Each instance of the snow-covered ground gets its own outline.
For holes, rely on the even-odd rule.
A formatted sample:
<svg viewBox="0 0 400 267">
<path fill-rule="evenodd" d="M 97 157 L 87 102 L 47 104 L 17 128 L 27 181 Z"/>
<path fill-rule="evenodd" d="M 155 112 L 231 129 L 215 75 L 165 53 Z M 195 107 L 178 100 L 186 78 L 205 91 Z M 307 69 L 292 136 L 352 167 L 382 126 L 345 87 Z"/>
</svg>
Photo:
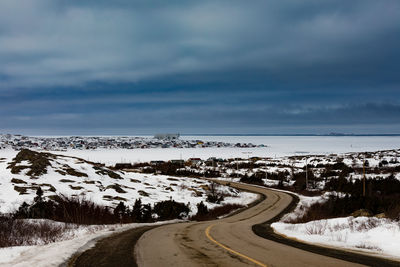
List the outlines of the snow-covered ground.
<svg viewBox="0 0 400 267">
<path fill-rule="evenodd" d="M 37 185 L 43 189 L 45 198 L 57 194 L 81 196 L 103 205 L 114 206 L 122 200 L 129 206 L 133 205 L 136 199 L 140 198 L 143 204 L 153 204 L 160 201 L 173 199 L 178 202 L 189 203 L 192 215 L 198 211 L 196 205 L 202 201 L 210 208 L 230 203 L 235 204 L 247 205 L 257 199 L 258 195 L 247 192 L 242 192 L 226 186 L 218 186 L 218 190 L 226 196 L 220 204 L 206 202 L 210 181 L 200 179 L 128 172 L 114 172 L 107 168 L 74 157 L 39 154 L 48 158 L 50 164 L 46 169 L 46 173 L 34 176 L 28 175 L 29 171 L 34 169 L 32 161 L 26 160 L 18 161 L 13 160 L 19 152 L 11 150 L 1 150 L 0 159 L 0 212 L 9 212 L 14 210 L 24 201 L 31 202 L 35 196 Z M 0 266 L 57 266 L 62 263 L 78 250 L 95 245 L 95 239 L 117 231 L 125 230 L 129 228 L 143 226 L 148 224 L 127 224 L 129 225 L 80 226 L 68 228 L 58 242 L 43 245 L 39 239 L 37 245 L 0 248 Z M 17 173 L 12 173 L 9 167 L 13 161 L 17 168 L 23 168 Z M 63 224 L 58 222 L 52 222 L 56 224 Z"/>
<path fill-rule="evenodd" d="M 197 212 L 196 205 L 202 201 L 211 209 L 217 205 L 206 201 L 208 181 L 200 179 L 128 172 L 115 172 L 119 177 L 110 177 L 109 169 L 101 167 L 100 169 L 91 163 L 75 158 L 60 156 L 50 159 L 51 166 L 47 166 L 47 173 L 36 177 L 30 177 L 27 173 L 31 168 L 22 169 L 20 173 L 12 173 L 8 166 L 17 153 L 16 151 L 8 151 L 0 156 L 4 160 L 0 160 L 0 212 L 9 212 L 14 210 L 25 201 L 32 202 L 38 186 L 42 188 L 45 197 L 57 194 L 63 194 L 69 196 L 81 196 L 91 200 L 98 204 L 110 206 L 115 206 L 122 200 L 127 205 L 132 207 L 136 199 L 141 198 L 143 204 L 153 204 L 160 201 L 172 199 L 189 205 L 191 209 L 190 215 Z M 256 194 L 242 192 L 226 186 L 219 186 L 219 190 L 227 195 L 221 205 L 232 203 L 249 204 L 257 198 Z M 30 166 L 30 162 L 22 161 L 15 166 Z M 69 169 L 77 173 L 77 175 L 66 173 Z"/>
<path fill-rule="evenodd" d="M 210 157 L 225 158 L 241 157 L 246 158 L 248 155 L 253 156 L 270 156 L 268 148 L 264 147 L 256 148 L 216 148 L 159 148 L 137 149 L 108 149 L 86 150 L 69 149 L 65 151 L 56 152 L 60 154 L 75 156 L 92 161 L 100 162 L 110 166 L 115 165 L 115 163 L 129 163 L 148 162 L 154 160 L 163 160 L 165 161 L 175 159 L 181 159 L 186 160 L 190 158 L 200 158 L 204 160 Z M 251 154 L 247 154 L 247 152 L 251 152 Z"/>
<path fill-rule="evenodd" d="M 323 220 L 312 221 L 307 223 L 293 224 L 281 222 L 273 223 L 272 226 L 274 230 L 283 235 L 310 243 L 362 251 L 370 253 L 374 253 L 380 256 L 389 257 L 400 259 L 400 223 L 388 219 L 371 217 L 345 217 L 343 218 L 338 218 Z"/>
<path fill-rule="evenodd" d="M 24 201 L 31 201 L 35 193 L 35 189 L 28 189 L 33 185 L 42 185 L 46 196 L 53 194 L 50 185 L 58 192 L 70 195 L 82 195 L 100 204 L 113 206 L 124 198 L 131 207 L 136 198 L 141 198 L 144 204 L 173 199 L 179 202 L 190 203 L 193 214 L 196 210 L 196 204 L 206 199 L 206 186 L 208 182 L 201 179 L 172 177 L 159 175 L 124 172 L 118 172 L 122 179 L 114 179 L 103 173 L 98 173 L 92 164 L 78 159 L 70 158 L 74 156 L 87 160 L 111 165 L 122 162 L 141 162 L 155 160 L 186 159 L 193 157 L 204 159 L 211 157 L 224 158 L 243 158 L 257 156 L 271 158 L 264 164 L 276 162 L 278 167 L 264 166 L 270 173 L 292 166 L 301 170 L 308 159 L 308 164 L 334 164 L 340 157 L 347 166 L 362 166 L 365 154 L 344 154 L 350 152 L 358 152 L 399 149 L 400 137 L 338 137 L 326 136 L 314 137 L 240 136 L 182 136 L 190 140 L 196 139 L 240 143 L 264 144 L 269 147 L 243 148 L 182 148 L 86 150 L 71 149 L 65 152 L 54 152 L 67 157 L 57 157 L 48 168 L 48 173 L 34 179 L 29 178 L 24 170 L 19 174 L 13 174 L 7 168 L 8 164 L 18 152 L 7 149 L 0 149 L 0 211 L 5 212 L 12 210 Z M 290 220 L 301 215 L 313 203 L 324 200 L 327 195 L 319 197 L 300 197 L 300 203 L 294 213 L 286 215 L 282 221 L 272 225 L 277 232 L 301 240 L 326 245 L 367 251 L 390 257 L 399 257 L 400 253 L 400 228 L 399 223 L 380 218 L 350 217 L 316 221 L 303 224 L 289 224 Z M 398 166 L 399 151 L 388 151 L 383 153 L 377 153 L 367 156 L 370 168 L 375 168 L 384 160 L 389 161 L 388 166 Z M 224 203 L 234 203 L 247 204 L 256 199 L 256 195 L 237 191 L 224 186 L 220 189 L 233 197 L 226 197 Z M 79 172 L 85 173 L 88 177 L 76 177 L 64 176 L 55 170 L 62 170 L 66 165 Z M 312 156 L 294 159 L 286 156 L 296 155 L 301 156 L 317 154 L 326 155 L 325 157 L 316 157 Z M 27 194 L 20 195 L 14 187 L 27 187 Z M 13 248 L 8 255 L 19 254 L 25 248 Z M 264 179 L 267 185 L 276 185 L 277 181 Z M 360 178 L 362 174 L 353 174 L 352 179 Z M 216 205 L 205 202 L 210 209 Z M 23 180 L 13 184 L 11 179 Z M 366 178 L 373 178 L 373 174 L 368 173 Z M 29 165 L 29 162 L 21 162 L 20 165 Z M 233 165 L 233 169 L 227 169 L 228 173 L 235 169 Z M 278 163 L 285 164 L 282 168 Z M 238 181 L 237 177 L 230 180 Z M 388 174 L 378 174 L 384 177 Z M 122 191 L 116 189 L 116 184 Z M 328 155 L 332 153 L 341 155 Z M 400 177 L 397 172 L 396 177 Z"/>
<path fill-rule="evenodd" d="M 232 158 L 239 157 L 243 158 L 256 156 L 261 157 L 279 157 L 297 155 L 331 154 L 335 153 L 358 152 L 396 149 L 400 148 L 400 136 L 181 136 L 181 139 L 189 140 L 220 141 L 231 143 L 252 143 L 258 145 L 264 144 L 268 147 L 242 148 L 237 148 L 233 147 L 221 148 L 216 147 L 208 148 L 166 148 L 132 149 L 109 149 L 87 150 L 71 149 L 65 152 L 56 152 L 66 155 L 76 156 L 84 159 L 103 163 L 109 165 L 113 165 L 120 162 L 130 163 L 157 160 L 186 159 L 194 157 L 205 159 L 210 157 L 225 158 Z"/>
<path fill-rule="evenodd" d="M 296 193 L 290 192 L 292 194 L 296 195 L 299 199 L 299 201 L 295 209 L 290 213 L 285 214 L 281 219 L 281 222 L 290 222 L 298 218 L 302 217 L 305 213 L 313 204 L 317 203 L 321 203 L 327 200 L 329 196 L 337 193 L 331 192 L 327 192 L 324 194 L 320 196 L 315 196 L 311 197 L 302 195 Z"/>
<path fill-rule="evenodd" d="M 384 257 L 400 259 L 400 222 L 398 222 L 383 218 L 369 217 L 349 217 L 318 220 L 305 223 L 290 223 L 291 221 L 304 215 L 305 212 L 313 203 L 325 201 L 329 195 L 336 194 L 341 194 L 334 192 L 326 192 L 323 196 L 309 197 L 296 194 L 299 198 L 299 203 L 294 211 L 283 216 L 280 222 L 273 223 L 271 226 L 277 233 L 306 242 L 322 245 L 355 250 L 376 254 Z"/>
<path fill-rule="evenodd" d="M 400 136 L 181 136 L 181 139 L 193 140 L 194 139 L 200 139 L 204 141 L 224 141 L 228 143 L 251 143 L 257 145 L 263 144 L 268 146 L 267 150 L 267 154 L 258 155 L 259 151 L 263 153 L 263 148 L 255 148 L 254 150 L 257 156 L 278 157 L 305 154 L 301 152 L 307 152 L 310 154 L 328 154 L 352 152 L 359 152 L 385 150 L 400 148 Z M 242 154 L 242 157 L 246 157 L 240 152 L 238 154 Z"/>
<path fill-rule="evenodd" d="M 166 224 L 164 223 L 178 222 L 175 220 L 173 221 L 167 221 L 148 224 L 140 224 L 136 223 L 132 224 L 118 225 L 88 226 L 80 226 L 65 233 L 65 235 L 57 242 L 44 245 L 10 247 L 4 248 L 0 248 L 0 266 L 5 267 L 14 267 L 37 266 L 44 267 L 59 266 L 71 257 L 74 253 L 83 251 L 94 246 L 97 240 L 111 234 L 133 228 L 149 225 Z M 59 225 L 59 222 L 52 222 Z"/>
</svg>

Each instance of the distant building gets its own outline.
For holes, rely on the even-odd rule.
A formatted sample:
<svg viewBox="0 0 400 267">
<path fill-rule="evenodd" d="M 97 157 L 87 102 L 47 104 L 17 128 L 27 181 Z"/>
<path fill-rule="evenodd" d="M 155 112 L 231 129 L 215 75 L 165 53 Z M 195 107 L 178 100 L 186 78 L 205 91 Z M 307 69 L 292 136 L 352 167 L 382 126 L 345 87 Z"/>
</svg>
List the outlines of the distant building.
<svg viewBox="0 0 400 267">
<path fill-rule="evenodd" d="M 153 137 L 160 140 L 174 140 L 179 139 L 180 135 L 179 133 L 174 134 L 168 133 L 164 133 L 166 134 L 157 134 Z"/>
<path fill-rule="evenodd" d="M 210 162 L 217 161 L 217 158 L 215 157 L 211 157 L 206 160 L 208 161 L 212 161 Z"/>
<path fill-rule="evenodd" d="M 160 165 L 166 162 L 162 161 L 163 160 L 153 160 L 155 161 L 150 161 L 150 164 L 153 165 Z"/>
<path fill-rule="evenodd" d="M 190 158 L 189 160 L 191 164 L 192 165 L 196 165 L 202 161 L 200 158 Z"/>
<path fill-rule="evenodd" d="M 173 164 L 178 164 L 183 165 L 184 164 L 184 160 L 178 159 L 173 160 L 169 161 Z"/>
</svg>

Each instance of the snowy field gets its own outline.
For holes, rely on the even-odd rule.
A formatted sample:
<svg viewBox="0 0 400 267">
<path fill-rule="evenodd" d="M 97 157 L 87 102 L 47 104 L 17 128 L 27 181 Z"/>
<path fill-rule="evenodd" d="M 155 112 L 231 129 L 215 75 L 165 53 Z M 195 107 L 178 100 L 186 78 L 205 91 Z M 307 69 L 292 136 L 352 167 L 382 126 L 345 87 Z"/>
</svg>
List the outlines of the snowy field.
<svg viewBox="0 0 400 267">
<path fill-rule="evenodd" d="M 273 158 L 293 155 L 324 154 L 373 151 L 395 149 L 400 148 L 400 136 L 181 136 L 182 139 L 191 140 L 216 141 L 220 141 L 232 143 L 252 143 L 258 145 L 264 144 L 268 147 L 244 148 L 173 148 L 139 149 L 89 150 L 69 150 L 65 152 L 56 152 L 61 154 L 79 157 L 88 160 L 103 163 L 109 165 L 113 165 L 120 162 L 127 163 L 141 162 L 155 160 L 187 159 L 193 157 L 204 159 L 211 157 L 224 158 L 231 158 L 238 157 L 242 158 L 258 156 L 259 157 L 269 157 Z"/>
<path fill-rule="evenodd" d="M 98 204 L 115 207 L 120 201 L 125 201 L 128 206 L 133 206 L 135 200 L 140 198 L 143 204 L 153 204 L 157 202 L 172 199 L 189 205 L 191 211 L 190 215 L 194 215 L 197 211 L 197 204 L 203 201 L 210 209 L 219 205 L 206 202 L 209 182 L 201 179 L 181 177 L 171 177 L 163 175 L 146 174 L 129 172 L 114 172 L 106 168 L 99 168 L 90 163 L 74 158 L 63 156 L 49 157 L 51 166 L 47 166 L 45 173 L 32 179 L 27 173 L 32 167 L 30 162 L 17 162 L 16 167 L 26 167 L 18 173 L 12 173 L 8 166 L 18 152 L 9 150 L 1 155 L 0 166 L 0 212 L 11 212 L 16 209 L 25 201 L 29 203 L 33 200 L 38 184 L 44 191 L 44 196 L 48 197 L 57 194 L 63 194 L 67 196 L 82 196 Z M 229 204 L 238 204 L 247 205 L 256 199 L 258 195 L 247 192 L 242 192 L 226 186 L 219 186 L 219 190 L 226 196 L 220 205 Z"/>
<path fill-rule="evenodd" d="M 62 194 L 69 196 L 82 196 L 99 204 L 114 206 L 124 199 L 128 206 L 132 206 L 135 200 L 140 198 L 144 204 L 154 204 L 160 201 L 172 199 L 189 205 L 191 211 L 189 216 L 197 213 L 197 204 L 203 201 L 208 208 L 212 208 L 226 204 L 235 204 L 246 205 L 256 200 L 258 195 L 247 192 L 242 192 L 227 186 L 218 186 L 217 190 L 225 196 L 223 201 L 219 204 L 207 202 L 207 197 L 209 181 L 193 178 L 125 172 L 116 172 L 79 159 L 65 156 L 54 156 L 43 154 L 38 154 L 48 158 L 50 165 L 46 167 L 46 173 L 32 176 L 27 173 L 34 169 L 34 163 L 26 160 L 17 163 L 14 159 L 18 152 L 11 150 L 1 150 L 0 159 L 0 212 L 12 212 L 24 201 L 31 202 L 36 194 L 36 186 L 40 185 L 46 197 Z M 149 224 L 127 224 L 129 225 L 79 226 L 75 228 L 69 228 L 57 242 L 45 244 L 39 240 L 36 245 L 0 248 L 0 266 L 59 266 L 75 252 L 89 248 L 94 245 L 97 239 L 106 235 L 131 228 L 148 225 Z M 10 162 L 14 162 L 16 167 L 22 169 L 17 173 L 12 173 L 8 167 Z M 172 222 L 171 221 L 154 223 L 156 224 Z M 29 152 L 36 157 L 35 152 Z M 52 224 L 62 224 L 57 221 Z"/>
</svg>

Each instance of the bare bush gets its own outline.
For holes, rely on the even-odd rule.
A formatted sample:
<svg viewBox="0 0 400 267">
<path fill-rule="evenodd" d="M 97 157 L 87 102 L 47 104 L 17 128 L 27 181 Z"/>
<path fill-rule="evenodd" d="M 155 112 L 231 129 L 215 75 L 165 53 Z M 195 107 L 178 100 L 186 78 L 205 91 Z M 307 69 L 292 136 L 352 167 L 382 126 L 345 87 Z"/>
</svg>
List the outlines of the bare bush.
<svg viewBox="0 0 400 267">
<path fill-rule="evenodd" d="M 356 248 L 365 249 L 378 251 L 382 251 L 382 249 L 377 246 L 370 245 L 365 243 L 360 243 L 355 246 Z"/>
<path fill-rule="evenodd" d="M 367 220 L 363 221 L 356 227 L 356 231 L 358 232 L 367 231 L 373 228 L 376 228 L 379 224 L 379 219 L 375 218 L 368 218 Z"/>
<path fill-rule="evenodd" d="M 211 182 L 209 185 L 209 189 L 207 195 L 207 201 L 211 202 L 212 203 L 219 203 L 224 200 L 224 195 L 219 188 L 219 184 L 213 181 L 211 181 Z"/>
<path fill-rule="evenodd" d="M 312 235 L 323 235 L 325 232 L 327 228 L 327 221 L 325 220 L 323 221 L 318 221 L 314 222 L 310 225 L 306 226 L 306 230 L 307 234 Z"/>
<path fill-rule="evenodd" d="M 118 222 L 117 218 L 109 208 L 105 206 L 99 205 L 91 201 L 81 197 L 69 197 L 61 196 L 57 201 L 57 206 L 55 212 L 55 220 L 69 223 L 82 224 L 112 224 Z"/>
<path fill-rule="evenodd" d="M 68 229 L 73 227 L 67 224 L 62 225 L 60 224 L 55 224 L 45 220 L 38 221 L 38 222 L 19 219 L 14 219 L 10 217 L 2 217 L 0 220 L 0 247 L 18 246 L 27 245 L 47 244 L 59 240 Z"/>
<path fill-rule="evenodd" d="M 348 239 L 348 233 L 347 230 L 344 234 L 340 233 L 336 233 L 334 236 L 332 232 L 332 240 L 339 242 L 343 242 L 346 243 Z"/>
</svg>

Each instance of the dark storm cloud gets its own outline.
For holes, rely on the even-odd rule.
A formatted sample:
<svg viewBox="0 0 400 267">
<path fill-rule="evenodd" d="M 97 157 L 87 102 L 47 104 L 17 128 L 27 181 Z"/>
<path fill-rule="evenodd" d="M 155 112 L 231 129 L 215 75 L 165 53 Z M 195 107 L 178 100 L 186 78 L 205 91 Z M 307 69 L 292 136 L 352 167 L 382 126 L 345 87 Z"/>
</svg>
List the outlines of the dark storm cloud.
<svg viewBox="0 0 400 267">
<path fill-rule="evenodd" d="M 230 69 L 260 71 L 268 75 L 296 75 L 296 70 L 309 73 L 324 66 L 323 78 L 346 75 L 350 69 L 357 75 L 367 74 L 376 76 L 377 65 L 384 68 L 380 72 L 387 71 L 388 57 L 399 58 L 399 8 L 398 1 L 330 1 L 300 1 L 273 2 L 265 1 L 200 1 L 172 2 L 167 5 L 158 1 L 145 4 L 135 1 L 86 1 L 75 4 L 65 0 L 62 4 L 49 0 L 15 2 L 8 0 L 2 1 L 0 15 L 0 54 L 1 58 L 0 73 L 8 79 L 2 84 L 3 88 L 18 87 L 76 85 L 93 81 L 115 82 L 138 81 L 166 75 L 198 72 L 210 70 L 225 71 Z"/>
<path fill-rule="evenodd" d="M 176 1 L 99 1 L 5 0 L 0 3 L 0 112 L 2 129 L 63 128 L 78 129 L 88 127 L 103 129 L 156 129 L 155 125 L 165 128 L 189 130 L 197 128 L 236 131 L 243 125 L 252 131 L 267 131 L 269 127 L 285 125 L 305 125 L 321 127 L 325 125 L 389 125 L 388 129 L 398 129 L 400 83 L 398 72 L 400 68 L 400 2 L 395 0 L 381 1 L 360 0 L 352 1 Z"/>
</svg>

